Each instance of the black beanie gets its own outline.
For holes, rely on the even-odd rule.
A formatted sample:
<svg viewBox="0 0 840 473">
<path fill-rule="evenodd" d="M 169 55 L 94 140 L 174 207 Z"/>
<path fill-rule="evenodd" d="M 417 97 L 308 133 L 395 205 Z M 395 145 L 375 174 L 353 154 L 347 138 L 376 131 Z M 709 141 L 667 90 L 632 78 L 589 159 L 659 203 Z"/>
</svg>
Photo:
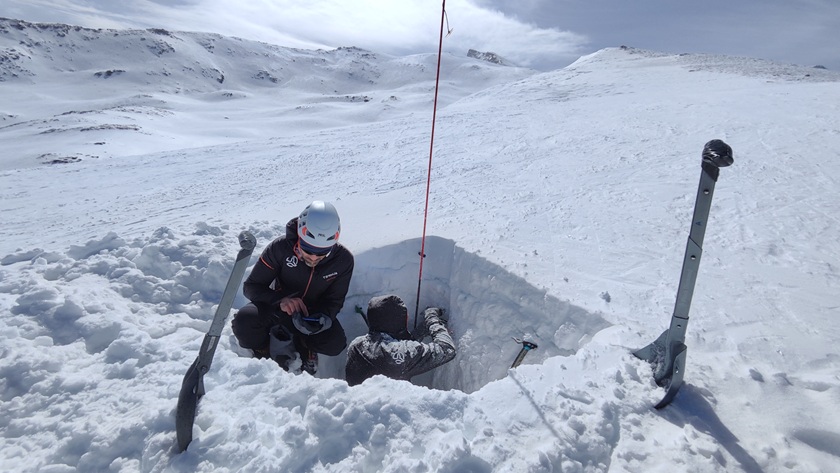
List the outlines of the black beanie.
<svg viewBox="0 0 840 473">
<path fill-rule="evenodd" d="M 407 321 L 408 311 L 402 299 L 395 295 L 386 295 L 372 298 L 369 303 L 367 317 L 370 331 L 384 332 L 390 334 L 398 334 L 405 333 L 407 329 Z"/>
</svg>

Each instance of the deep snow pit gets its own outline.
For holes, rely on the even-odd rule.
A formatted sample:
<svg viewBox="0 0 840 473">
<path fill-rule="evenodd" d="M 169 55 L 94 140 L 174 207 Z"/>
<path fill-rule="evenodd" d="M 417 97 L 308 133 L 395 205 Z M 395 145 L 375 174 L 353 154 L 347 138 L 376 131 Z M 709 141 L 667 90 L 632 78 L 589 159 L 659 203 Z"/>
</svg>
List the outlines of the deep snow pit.
<svg viewBox="0 0 840 473">
<path fill-rule="evenodd" d="M 458 354 L 453 361 L 426 374 L 413 378 L 414 383 L 441 390 L 458 390 L 470 393 L 490 382 L 504 377 L 521 347 L 512 337 L 530 340 L 540 347 L 527 355 L 524 363 L 540 363 L 548 357 L 573 354 L 597 332 L 609 324 L 599 316 L 551 296 L 501 267 L 456 246 L 454 241 L 437 237 L 427 237 L 421 289 L 420 312 L 426 307 L 434 306 L 446 308 Z M 361 317 L 353 311 L 356 304 L 366 309 L 370 298 L 377 295 L 395 294 L 403 298 L 409 310 L 409 329 L 413 327 L 419 267 L 418 254 L 420 240 L 416 239 L 356 254 L 356 264 L 350 290 L 340 318 L 350 340 L 365 333 L 367 329 Z M 343 378 L 346 355 L 336 357 L 321 357 L 321 376 Z"/>
<path fill-rule="evenodd" d="M 19 335 L 28 338 L 44 337 L 45 343 L 65 346 L 83 340 L 86 352 L 116 366 L 113 377 L 132 378 L 137 370 L 150 363 L 183 358 L 186 367 L 193 358 L 210 323 L 233 265 L 230 230 L 201 224 L 187 238 L 163 227 L 148 237 L 128 241 L 114 234 L 69 249 L 66 253 L 53 253 L 39 249 L 25 250 L 3 257 L 0 265 L 18 265 L 18 283 L 8 283 L 11 309 Z M 420 305 L 421 311 L 430 305 L 446 309 L 457 350 L 456 359 L 411 381 L 438 390 L 459 390 L 470 394 L 493 380 L 504 378 L 521 347 L 512 337 L 536 342 L 540 347 L 527 355 L 524 364 L 542 363 L 546 358 L 576 353 L 594 334 L 609 325 L 600 316 L 550 296 L 504 268 L 458 247 L 453 240 L 427 236 Z M 356 264 L 348 296 L 339 318 L 350 340 L 367 332 L 365 322 L 354 310 L 356 304 L 366 309 L 370 297 L 391 293 L 402 297 L 409 309 L 409 325 L 413 329 L 420 240 L 415 239 L 356 253 Z M 346 352 L 336 357 L 320 356 L 319 378 L 343 378 Z M 253 265 L 263 247 L 280 232 L 280 227 L 256 232 L 259 247 L 250 260 Z M 230 315 L 223 334 L 231 342 L 220 346 L 220 351 L 236 345 L 229 328 Z M 248 302 L 239 291 L 233 305 L 237 309 Z"/>
</svg>

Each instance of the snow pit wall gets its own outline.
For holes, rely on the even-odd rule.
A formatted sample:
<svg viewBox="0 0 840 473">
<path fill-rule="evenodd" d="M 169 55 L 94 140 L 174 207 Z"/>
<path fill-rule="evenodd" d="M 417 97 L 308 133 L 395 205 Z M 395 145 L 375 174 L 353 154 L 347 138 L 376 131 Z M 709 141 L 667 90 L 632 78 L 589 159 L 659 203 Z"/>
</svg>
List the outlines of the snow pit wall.
<svg viewBox="0 0 840 473">
<path fill-rule="evenodd" d="M 523 364 L 541 363 L 549 357 L 572 355 L 590 340 L 592 335 L 609 325 L 602 317 L 558 299 L 488 260 L 460 248 L 451 240 L 432 236 L 427 237 L 419 308 L 422 325 L 422 311 L 431 306 L 446 308 L 458 354 L 453 361 L 426 374 L 414 378 L 413 383 L 441 390 L 457 390 L 470 393 L 493 381 L 504 377 L 522 346 L 513 337 L 535 342 L 539 348 L 530 352 Z M 395 294 L 403 298 L 409 310 L 409 329 L 414 323 L 421 240 L 415 239 L 357 254 L 354 273 L 349 293 L 340 317 L 349 341 L 368 332 L 365 323 L 353 309 L 358 305 L 365 309 L 371 296 Z M 321 376 L 343 378 L 346 357 L 344 353 L 336 358 L 321 357 Z"/>
</svg>

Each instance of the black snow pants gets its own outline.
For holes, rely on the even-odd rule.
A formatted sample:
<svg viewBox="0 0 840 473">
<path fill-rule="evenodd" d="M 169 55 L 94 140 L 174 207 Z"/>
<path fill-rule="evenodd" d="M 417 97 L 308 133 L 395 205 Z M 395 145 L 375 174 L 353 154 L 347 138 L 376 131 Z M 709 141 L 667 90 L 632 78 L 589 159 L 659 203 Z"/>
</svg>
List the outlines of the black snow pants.
<svg viewBox="0 0 840 473">
<path fill-rule="evenodd" d="M 269 330 L 276 325 L 282 325 L 292 334 L 302 340 L 310 350 L 329 356 L 337 356 L 347 347 L 346 335 L 343 328 L 337 319 L 333 321 L 332 326 L 323 332 L 311 335 L 303 335 L 293 324 L 292 317 L 276 308 L 267 304 L 251 302 L 241 308 L 234 316 L 232 323 L 233 332 L 241 347 L 256 350 L 267 354 L 269 347 Z"/>
</svg>

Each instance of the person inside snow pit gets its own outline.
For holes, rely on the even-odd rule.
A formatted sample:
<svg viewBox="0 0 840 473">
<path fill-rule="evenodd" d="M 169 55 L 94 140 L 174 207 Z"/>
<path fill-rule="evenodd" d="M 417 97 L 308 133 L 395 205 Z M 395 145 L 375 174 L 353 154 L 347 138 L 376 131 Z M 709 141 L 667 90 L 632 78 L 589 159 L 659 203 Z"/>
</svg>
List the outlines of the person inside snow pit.
<svg viewBox="0 0 840 473">
<path fill-rule="evenodd" d="M 424 311 L 425 329 L 424 335 L 431 336 L 431 342 L 424 342 L 414 339 L 407 329 L 408 311 L 402 299 L 395 295 L 376 296 L 370 300 L 367 313 L 368 333 L 353 340 L 348 348 L 345 378 L 350 386 L 357 385 L 377 374 L 400 380 L 408 380 L 412 377 L 427 372 L 452 360 L 456 355 L 456 349 L 452 338 L 446 326 L 443 309 L 431 307 Z"/>
</svg>

